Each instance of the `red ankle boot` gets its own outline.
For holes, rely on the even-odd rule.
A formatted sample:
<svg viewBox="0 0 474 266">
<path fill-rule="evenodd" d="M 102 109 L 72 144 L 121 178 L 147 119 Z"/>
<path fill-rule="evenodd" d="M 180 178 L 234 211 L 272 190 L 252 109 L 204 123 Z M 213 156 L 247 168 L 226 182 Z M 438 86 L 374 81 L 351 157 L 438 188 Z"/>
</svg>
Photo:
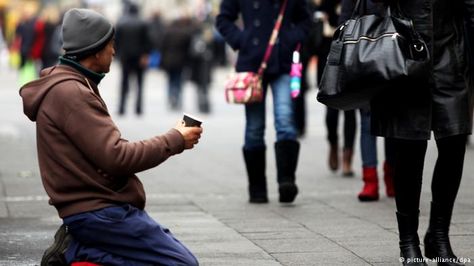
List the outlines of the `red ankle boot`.
<svg viewBox="0 0 474 266">
<path fill-rule="evenodd" d="M 384 169 L 384 180 L 386 189 L 386 193 L 388 197 L 395 197 L 395 191 L 393 181 L 393 167 L 385 161 L 383 169 Z"/>
<path fill-rule="evenodd" d="M 360 201 L 375 201 L 379 199 L 378 187 L 378 183 L 377 168 L 375 167 L 363 167 L 363 176 L 364 186 L 361 192 L 359 193 L 358 197 Z"/>
</svg>

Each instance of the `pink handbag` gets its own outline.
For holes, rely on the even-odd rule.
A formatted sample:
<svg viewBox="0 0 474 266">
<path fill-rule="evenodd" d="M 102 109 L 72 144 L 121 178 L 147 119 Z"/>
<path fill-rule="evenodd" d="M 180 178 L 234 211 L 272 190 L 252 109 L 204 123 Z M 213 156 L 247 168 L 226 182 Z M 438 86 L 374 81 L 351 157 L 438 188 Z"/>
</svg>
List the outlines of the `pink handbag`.
<svg viewBox="0 0 474 266">
<path fill-rule="evenodd" d="M 227 103 L 244 104 L 248 104 L 263 101 L 263 96 L 262 79 L 264 70 L 265 70 L 280 29 L 283 18 L 285 7 L 286 9 L 287 0 L 285 0 L 282 5 L 270 39 L 267 47 L 265 53 L 263 60 L 257 73 L 251 72 L 238 72 L 231 75 L 225 83 L 225 95 Z"/>
<path fill-rule="evenodd" d="M 263 99 L 262 76 L 256 73 L 252 72 L 239 72 L 231 75 L 226 82 L 225 87 L 225 91 L 226 101 L 229 103 L 247 104 L 248 103 L 261 102 Z"/>
</svg>

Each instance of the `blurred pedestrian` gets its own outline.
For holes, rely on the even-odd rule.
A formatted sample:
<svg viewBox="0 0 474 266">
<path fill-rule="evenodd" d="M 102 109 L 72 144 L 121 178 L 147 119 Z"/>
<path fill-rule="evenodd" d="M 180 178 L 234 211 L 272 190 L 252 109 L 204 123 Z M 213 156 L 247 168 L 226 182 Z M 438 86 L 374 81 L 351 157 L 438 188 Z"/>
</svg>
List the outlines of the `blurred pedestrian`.
<svg viewBox="0 0 474 266">
<path fill-rule="evenodd" d="M 316 9 L 320 12 L 318 16 L 323 23 L 323 37 L 321 41 L 320 48 L 317 52 L 318 57 L 317 76 L 320 81 L 325 67 L 334 31 L 341 21 L 339 21 L 340 9 L 341 0 L 321 0 L 319 7 Z M 343 129 L 342 167 L 342 175 L 346 177 L 353 177 L 352 162 L 354 151 L 354 143 L 356 132 L 356 119 L 355 110 L 342 111 L 344 116 Z M 327 131 L 327 137 L 329 144 L 329 154 L 328 158 L 329 168 L 333 171 L 338 171 L 340 164 L 340 152 L 338 128 L 339 120 L 339 110 L 327 107 L 325 120 Z"/>
<path fill-rule="evenodd" d="M 360 109 L 360 144 L 362 164 L 362 173 L 363 187 L 358 196 L 359 201 L 375 201 L 379 199 L 379 182 L 377 166 L 378 166 L 377 151 L 377 138 L 371 132 L 370 108 Z M 393 180 L 394 148 L 391 142 L 384 139 L 384 151 L 385 159 L 383 165 L 383 178 L 385 185 L 386 196 L 393 198 L 395 195 Z"/>
<path fill-rule="evenodd" d="M 9 56 L 7 44 L 4 38 L 3 31 L 1 27 L 0 28 L 0 70 L 3 71 L 4 71 L 4 67 L 6 69 L 8 65 L 8 60 Z"/>
<path fill-rule="evenodd" d="M 162 55 L 161 66 L 165 71 L 168 77 L 168 104 L 171 110 L 180 110 L 182 107 L 182 101 L 183 73 L 187 64 L 189 63 L 189 53 L 192 35 L 197 29 L 193 22 L 192 18 L 187 14 L 181 14 L 181 16 L 173 21 L 168 25 L 166 27 L 163 38 L 162 47 Z"/>
<path fill-rule="evenodd" d="M 360 145 L 362 164 L 362 173 L 363 187 L 358 196 L 359 201 L 375 201 L 379 199 L 379 182 L 377 166 L 378 166 L 377 151 L 377 138 L 371 132 L 370 106 L 365 107 L 360 109 Z M 387 197 L 394 197 L 395 195 L 393 180 L 394 147 L 392 147 L 390 142 L 384 141 L 384 149 L 385 159 L 383 165 L 383 177 L 385 185 L 385 189 Z M 340 24 L 351 18 L 357 0 L 342 0 L 341 5 L 341 14 L 339 18 Z M 366 12 L 371 14 L 379 12 L 379 7 L 370 1 L 367 1 Z"/>
<path fill-rule="evenodd" d="M 64 57 L 60 57 L 60 64 L 42 71 L 42 77 L 22 87 L 20 93 L 23 99 L 24 112 L 30 120 L 36 121 L 38 157 L 43 184 L 52 204 L 57 210 L 64 223 L 55 235 L 55 242 L 44 254 L 41 265 L 68 265 L 74 262 L 86 261 L 102 265 L 199 265 L 191 252 L 172 235 L 170 231 L 153 220 L 145 211 L 145 192 L 142 184 L 135 174 L 158 165 L 173 155 L 178 154 L 198 143 L 202 130 L 198 127 L 186 127 L 180 123 L 163 135 L 136 142 L 130 142 L 122 138 L 98 90 L 99 83 L 109 70 L 114 54 L 114 27 L 100 13 L 86 9 L 71 9 L 65 14 L 62 26 Z"/>
<path fill-rule="evenodd" d="M 162 48 L 163 36 L 165 28 L 164 21 L 163 23 L 161 12 L 158 10 L 153 12 L 151 17 L 148 23 L 148 33 L 150 40 L 151 48 L 151 52 L 149 58 L 149 64 L 148 64 L 150 68 L 158 68 L 160 64 L 162 53 Z"/>
<path fill-rule="evenodd" d="M 304 41 L 310 26 L 310 22 L 305 0 L 285 1 L 287 0 L 277 1 L 270 0 L 254 1 L 223 0 L 220 7 L 220 11 L 216 21 L 216 26 L 226 41 L 234 50 L 238 50 L 238 56 L 236 68 L 237 72 L 251 71 L 256 73 L 262 60 L 276 20 L 283 3 L 287 4 L 278 38 L 263 76 L 264 96 L 268 92 L 266 87 L 270 86 L 273 97 L 274 123 L 276 134 L 275 151 L 280 202 L 293 202 L 298 192 L 295 180 L 295 176 L 300 146 L 297 140 L 297 131 L 294 119 L 294 108 L 291 96 L 290 79 L 290 69 L 292 62 L 292 54 L 298 44 Z M 251 203 L 268 203 L 265 169 L 266 163 L 266 144 L 264 139 L 265 125 L 265 97 L 262 102 L 245 105 L 246 124 L 245 131 L 245 141 L 243 149 L 243 153 L 248 175 L 250 200 Z M 235 24 L 240 14 L 244 25 L 242 29 Z"/>
<path fill-rule="evenodd" d="M 43 24 L 38 18 L 35 14 L 28 13 L 24 15 L 24 16 L 18 25 L 16 29 L 15 36 L 18 40 L 20 44 L 20 63 L 19 67 L 22 68 L 29 60 L 32 61 L 39 59 L 43 48 L 44 42 L 44 37 Z"/>
<path fill-rule="evenodd" d="M 190 80 L 197 85 L 197 94 L 198 108 L 199 112 L 207 114 L 211 112 L 211 109 L 209 95 L 209 87 L 212 79 L 211 75 L 213 64 L 212 46 L 213 42 L 212 25 L 208 19 L 201 22 L 195 21 L 196 25 L 200 25 L 193 34 L 190 45 Z"/>
<path fill-rule="evenodd" d="M 58 59 L 61 53 L 61 32 L 59 12 L 55 7 L 49 6 L 42 11 L 41 18 L 44 22 L 44 34 L 45 38 L 44 41 L 44 45 L 41 54 L 41 67 L 46 68 L 58 64 Z"/>
<path fill-rule="evenodd" d="M 322 27 L 322 22 L 320 18 L 321 12 L 318 10 L 321 0 L 307 0 L 307 6 L 310 16 L 311 24 L 307 39 L 303 43 L 301 49 L 301 56 L 302 70 L 300 94 L 294 99 L 295 113 L 295 121 L 299 137 L 303 137 L 306 132 L 307 117 L 306 112 L 306 102 L 305 97 L 310 86 L 308 78 L 308 67 L 312 58 L 317 55 L 321 45 L 323 36 Z"/>
<path fill-rule="evenodd" d="M 15 35 L 16 40 L 14 41 L 15 45 L 20 47 L 20 59 L 18 79 L 20 85 L 22 85 L 37 78 L 41 64 L 41 58 L 45 43 L 45 24 L 43 20 L 37 16 L 37 7 L 31 3 L 25 9 L 22 19 L 16 28 Z"/>
<path fill-rule="evenodd" d="M 429 77 L 425 81 L 407 84 L 402 82 L 386 89 L 384 94 L 376 97 L 371 104 L 371 112 L 372 132 L 379 136 L 383 136 L 395 147 L 394 172 L 395 195 L 401 254 L 405 264 L 416 259 L 423 262 L 409 264 L 412 265 L 427 265 L 424 261 L 419 245 L 418 229 L 420 200 L 424 162 L 428 142 L 433 132 L 438 152 L 438 156 L 434 169 L 431 187 L 432 196 L 429 226 L 424 238 L 425 256 L 431 259 L 444 260 L 448 262 L 439 262 L 438 265 L 463 265 L 458 263 L 450 245 L 449 230 L 455 201 L 461 180 L 466 146 L 466 135 L 471 134 L 470 99 L 473 87 L 466 86 L 468 78 L 473 73 L 467 71 L 464 26 L 465 17 L 468 33 L 474 33 L 474 0 L 459 1 L 439 0 L 434 1 L 418 0 L 399 0 L 398 3 L 402 14 L 413 20 L 414 26 L 428 46 L 432 61 Z"/>
<path fill-rule="evenodd" d="M 130 77 L 135 76 L 137 84 L 136 89 L 136 96 L 135 111 L 137 115 L 141 115 L 143 112 L 143 82 L 144 76 L 148 63 L 148 55 L 150 52 L 151 45 L 148 33 L 148 26 L 146 22 L 139 17 L 139 7 L 134 4 L 128 4 L 125 10 L 125 14 L 119 20 L 116 27 L 116 31 L 115 42 L 118 55 L 122 69 L 122 76 L 119 106 L 119 115 L 124 115 L 126 108 L 130 85 Z"/>
</svg>

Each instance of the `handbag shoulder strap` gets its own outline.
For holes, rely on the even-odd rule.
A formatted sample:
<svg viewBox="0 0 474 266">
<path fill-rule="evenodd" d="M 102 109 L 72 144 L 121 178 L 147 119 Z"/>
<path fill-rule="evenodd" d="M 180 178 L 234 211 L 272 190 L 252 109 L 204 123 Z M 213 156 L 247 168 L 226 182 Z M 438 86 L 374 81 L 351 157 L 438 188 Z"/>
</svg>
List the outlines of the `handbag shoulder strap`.
<svg viewBox="0 0 474 266">
<path fill-rule="evenodd" d="M 262 76 L 264 71 L 267 67 L 267 63 L 271 55 L 272 50 L 276 42 L 281 26 L 284 14 L 288 0 L 284 0 L 283 4 L 282 5 L 277 19 L 274 26 L 271 37 L 270 38 L 265 52 L 263 60 L 257 73 L 258 73 L 259 76 Z"/>
</svg>

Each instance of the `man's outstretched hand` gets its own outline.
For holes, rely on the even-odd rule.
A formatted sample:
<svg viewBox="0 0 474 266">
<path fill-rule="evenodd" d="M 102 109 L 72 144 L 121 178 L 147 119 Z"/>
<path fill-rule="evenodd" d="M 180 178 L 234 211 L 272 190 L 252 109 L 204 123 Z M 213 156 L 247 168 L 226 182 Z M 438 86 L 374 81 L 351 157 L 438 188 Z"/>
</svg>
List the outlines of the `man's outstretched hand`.
<svg viewBox="0 0 474 266">
<path fill-rule="evenodd" d="M 203 130 L 202 127 L 186 127 L 184 123 L 184 121 L 180 120 L 176 126 L 174 128 L 179 131 L 182 135 L 184 139 L 185 143 L 185 149 L 191 149 L 195 146 L 194 145 L 198 143 L 201 136 Z"/>
</svg>

